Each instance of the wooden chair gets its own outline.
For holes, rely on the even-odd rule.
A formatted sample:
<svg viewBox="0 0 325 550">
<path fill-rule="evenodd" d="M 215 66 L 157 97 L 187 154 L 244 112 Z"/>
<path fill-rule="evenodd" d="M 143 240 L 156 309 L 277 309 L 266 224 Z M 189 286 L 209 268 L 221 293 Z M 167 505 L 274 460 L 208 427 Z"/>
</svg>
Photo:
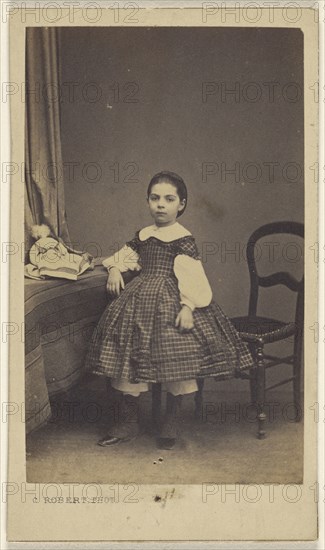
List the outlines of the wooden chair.
<svg viewBox="0 0 325 550">
<path fill-rule="evenodd" d="M 258 431 L 257 436 L 260 440 L 265 437 L 264 425 L 266 418 L 264 407 L 266 391 L 293 381 L 293 395 L 297 421 L 301 420 L 301 379 L 304 312 L 304 276 L 299 281 L 288 272 L 277 271 L 267 276 L 260 276 L 257 271 L 256 260 L 256 246 L 259 240 L 267 236 L 278 234 L 294 235 L 304 239 L 304 225 L 297 222 L 283 221 L 265 224 L 256 230 L 251 236 L 247 244 L 246 253 L 250 277 L 250 293 L 248 315 L 243 317 L 236 317 L 231 320 L 243 340 L 248 343 L 256 364 L 249 373 L 239 372 L 237 377 L 250 379 L 251 401 L 256 404 L 258 412 Z M 271 287 L 277 285 L 284 285 L 296 294 L 295 316 L 292 322 L 285 322 L 269 317 L 257 316 L 257 309 L 260 287 Z M 289 378 L 284 379 L 273 385 L 266 387 L 266 369 L 275 366 L 288 364 L 293 366 L 293 375 Z M 271 355 L 264 352 L 264 345 L 284 340 L 293 336 L 293 353 L 287 356 Z"/>
<path fill-rule="evenodd" d="M 304 239 L 304 227 L 301 223 L 285 221 L 281 221 L 264 225 L 256 230 L 249 239 L 246 250 L 246 254 L 250 277 L 250 291 L 248 316 L 231 318 L 232 322 L 243 340 L 248 344 L 256 364 L 248 373 L 241 371 L 237 373 L 238 378 L 250 379 L 251 401 L 257 406 L 258 430 L 257 437 L 262 440 L 265 436 L 264 424 L 266 419 L 264 407 L 266 391 L 293 381 L 293 401 L 295 406 L 297 422 L 301 419 L 301 379 L 304 312 L 304 276 L 299 281 L 288 272 L 277 271 L 267 276 L 258 275 L 256 263 L 256 246 L 259 240 L 267 236 L 278 234 L 294 235 Z M 269 317 L 257 316 L 257 309 L 260 287 L 271 287 L 277 285 L 284 285 L 296 294 L 294 319 L 290 322 L 285 322 Z M 288 364 L 293 366 L 293 375 L 289 378 L 284 379 L 266 388 L 266 369 L 275 366 Z M 264 345 L 284 340 L 293 336 L 293 353 L 287 356 L 271 355 L 264 352 Z M 201 399 L 198 394 L 197 401 Z M 203 388 L 200 382 L 201 392 Z"/>
</svg>

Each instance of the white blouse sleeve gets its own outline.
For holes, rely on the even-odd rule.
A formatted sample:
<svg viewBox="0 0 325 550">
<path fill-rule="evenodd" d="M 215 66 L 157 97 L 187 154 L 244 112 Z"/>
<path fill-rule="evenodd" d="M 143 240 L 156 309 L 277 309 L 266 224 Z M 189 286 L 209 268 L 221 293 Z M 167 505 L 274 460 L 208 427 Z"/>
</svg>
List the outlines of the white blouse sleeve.
<svg viewBox="0 0 325 550">
<path fill-rule="evenodd" d="M 129 270 L 134 271 L 140 271 L 141 267 L 138 262 L 139 258 L 139 254 L 129 246 L 125 245 L 113 255 L 105 259 L 102 263 L 108 270 L 112 267 L 117 267 L 122 273 Z"/>
<path fill-rule="evenodd" d="M 196 308 L 205 307 L 209 305 L 212 299 L 212 291 L 201 261 L 184 254 L 180 254 L 175 257 L 174 264 L 174 272 L 178 280 L 178 285 L 180 293 L 180 303 L 189 306 L 192 311 Z"/>
</svg>

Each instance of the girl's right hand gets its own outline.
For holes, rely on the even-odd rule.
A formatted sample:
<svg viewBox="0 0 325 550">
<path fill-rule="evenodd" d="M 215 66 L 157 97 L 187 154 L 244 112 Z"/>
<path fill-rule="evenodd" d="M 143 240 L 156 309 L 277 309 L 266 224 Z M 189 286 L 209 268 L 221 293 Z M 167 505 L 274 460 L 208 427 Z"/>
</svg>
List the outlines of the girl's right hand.
<svg viewBox="0 0 325 550">
<path fill-rule="evenodd" d="M 121 289 L 125 287 L 123 278 L 118 268 L 114 267 L 113 267 L 109 270 L 109 274 L 106 287 L 107 292 L 115 296 L 119 296 L 120 294 Z"/>
</svg>

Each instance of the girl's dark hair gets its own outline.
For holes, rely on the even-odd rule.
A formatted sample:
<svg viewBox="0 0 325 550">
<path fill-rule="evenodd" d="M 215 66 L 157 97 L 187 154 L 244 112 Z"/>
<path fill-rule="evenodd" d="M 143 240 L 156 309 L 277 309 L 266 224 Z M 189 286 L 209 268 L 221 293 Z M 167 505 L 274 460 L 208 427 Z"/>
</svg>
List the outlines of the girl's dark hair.
<svg viewBox="0 0 325 550">
<path fill-rule="evenodd" d="M 185 199 L 185 205 L 183 209 L 177 213 L 177 217 L 183 214 L 186 208 L 187 202 L 187 188 L 185 183 L 183 179 L 177 174 L 172 172 L 166 171 L 161 171 L 153 176 L 149 184 L 147 191 L 147 197 L 149 197 L 152 188 L 155 184 L 160 183 L 169 183 L 175 187 L 178 195 L 181 201 Z"/>
</svg>

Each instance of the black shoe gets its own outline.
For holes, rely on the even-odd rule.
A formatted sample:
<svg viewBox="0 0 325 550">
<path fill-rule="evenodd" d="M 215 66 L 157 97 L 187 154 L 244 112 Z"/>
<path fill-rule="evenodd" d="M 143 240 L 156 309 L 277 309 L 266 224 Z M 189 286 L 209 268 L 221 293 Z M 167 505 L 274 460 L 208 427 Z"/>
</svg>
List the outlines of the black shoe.
<svg viewBox="0 0 325 550">
<path fill-rule="evenodd" d="M 113 436 L 108 435 L 108 436 L 98 441 L 97 444 L 104 447 L 115 445 L 116 445 L 122 442 L 123 440 L 120 438 Z"/>
<path fill-rule="evenodd" d="M 136 435 L 125 438 L 123 438 L 115 436 L 107 435 L 106 437 L 98 441 L 97 444 L 101 446 L 106 447 L 115 445 L 126 442 L 131 441 L 136 438 Z"/>
<path fill-rule="evenodd" d="M 98 441 L 98 445 L 106 447 L 133 440 L 140 434 L 139 415 L 139 397 L 135 397 L 127 394 L 122 396 L 122 397 L 119 409 L 119 417 L 116 423 L 110 429 L 111 433 L 102 439 Z"/>
</svg>

